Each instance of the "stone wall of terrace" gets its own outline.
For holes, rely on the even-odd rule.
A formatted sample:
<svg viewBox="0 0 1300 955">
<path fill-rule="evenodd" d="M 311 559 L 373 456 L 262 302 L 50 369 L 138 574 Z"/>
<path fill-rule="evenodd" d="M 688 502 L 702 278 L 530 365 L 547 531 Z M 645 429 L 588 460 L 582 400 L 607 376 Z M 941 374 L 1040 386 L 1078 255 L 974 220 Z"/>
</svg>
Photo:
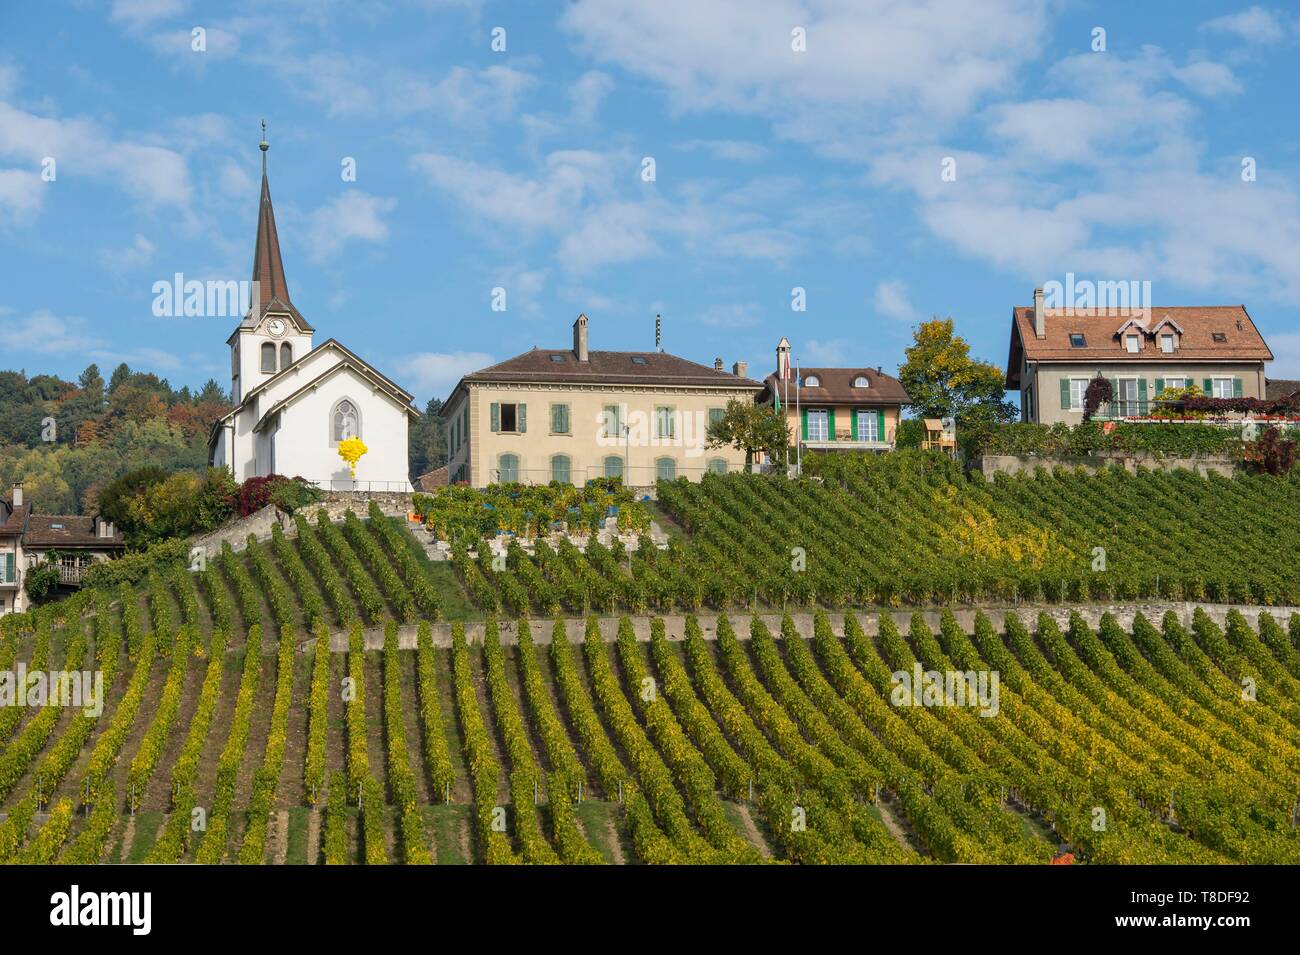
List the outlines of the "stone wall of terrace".
<svg viewBox="0 0 1300 955">
<path fill-rule="evenodd" d="M 1088 456 L 986 455 L 976 460 L 976 466 L 987 479 L 999 473 L 1013 475 L 1035 472 L 1039 467 L 1047 470 L 1083 468 L 1091 473 L 1118 465 L 1133 474 L 1141 467 L 1156 471 L 1187 469 L 1206 477 L 1211 473 L 1230 477 L 1241 468 L 1240 459 L 1225 456 L 1173 457 L 1121 452 L 1108 452 Z"/>
</svg>

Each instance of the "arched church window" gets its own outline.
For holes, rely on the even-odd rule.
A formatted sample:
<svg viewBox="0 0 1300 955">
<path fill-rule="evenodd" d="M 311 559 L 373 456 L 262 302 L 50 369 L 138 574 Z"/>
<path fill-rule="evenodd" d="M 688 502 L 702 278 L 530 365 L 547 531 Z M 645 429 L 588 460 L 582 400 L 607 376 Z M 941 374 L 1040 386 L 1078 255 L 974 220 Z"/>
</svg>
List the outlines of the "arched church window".
<svg viewBox="0 0 1300 955">
<path fill-rule="evenodd" d="M 354 437 L 361 437 L 359 412 L 355 405 L 348 399 L 342 399 L 334 407 L 331 417 L 331 444 L 336 445 L 343 440 Z"/>
<path fill-rule="evenodd" d="M 285 342 L 280 345 L 280 369 L 282 370 L 288 367 L 292 362 L 292 347 L 290 343 Z"/>
<path fill-rule="evenodd" d="M 274 343 L 266 342 L 261 345 L 261 372 L 265 374 L 272 374 L 276 372 L 276 347 Z"/>
</svg>

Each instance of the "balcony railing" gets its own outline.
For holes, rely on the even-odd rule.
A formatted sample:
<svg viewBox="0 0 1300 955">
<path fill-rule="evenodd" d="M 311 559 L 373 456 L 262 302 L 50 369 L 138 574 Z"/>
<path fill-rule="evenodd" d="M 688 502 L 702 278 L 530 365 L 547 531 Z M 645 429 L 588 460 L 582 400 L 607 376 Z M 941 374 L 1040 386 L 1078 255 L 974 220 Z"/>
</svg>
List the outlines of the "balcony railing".
<svg viewBox="0 0 1300 955">
<path fill-rule="evenodd" d="M 800 443 L 805 450 L 870 450 L 885 451 L 893 449 L 891 443 L 886 440 L 878 438 L 872 439 L 861 437 L 855 437 L 850 430 L 841 430 L 837 428 L 834 434 L 822 436 L 803 438 Z"/>
<path fill-rule="evenodd" d="M 1272 416 L 1249 416 L 1236 412 L 1215 415 L 1205 414 L 1200 415 L 1190 414 L 1183 416 L 1175 409 L 1176 402 L 1147 399 L 1119 399 L 1101 403 L 1093 417 L 1093 421 L 1140 421 L 1145 423 L 1204 424 L 1237 428 L 1252 422 L 1259 426 L 1276 425 L 1285 428 L 1294 428 L 1300 425 L 1300 421 Z"/>
</svg>

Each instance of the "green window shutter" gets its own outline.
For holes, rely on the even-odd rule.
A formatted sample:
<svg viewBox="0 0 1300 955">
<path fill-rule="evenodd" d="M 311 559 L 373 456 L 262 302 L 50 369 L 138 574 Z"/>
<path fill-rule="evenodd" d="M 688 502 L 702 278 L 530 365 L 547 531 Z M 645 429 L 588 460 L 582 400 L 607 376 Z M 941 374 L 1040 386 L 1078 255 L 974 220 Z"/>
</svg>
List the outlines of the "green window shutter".
<svg viewBox="0 0 1300 955">
<path fill-rule="evenodd" d="M 850 422 L 851 440 L 857 441 L 858 437 L 858 419 L 860 412 L 854 409 L 850 409 Z"/>
<path fill-rule="evenodd" d="M 1147 382 L 1145 378 L 1140 378 L 1137 383 L 1138 385 L 1138 397 L 1139 401 L 1145 401 L 1147 398 Z"/>
<path fill-rule="evenodd" d="M 11 583 L 14 579 L 14 559 L 15 555 L 12 553 L 5 554 L 5 573 L 4 580 Z"/>
<path fill-rule="evenodd" d="M 1069 410 L 1071 406 L 1070 382 L 1067 377 L 1060 380 L 1060 397 L 1062 410 Z"/>
<path fill-rule="evenodd" d="M 519 433 L 525 433 L 527 428 L 526 415 L 526 405 L 522 403 L 517 405 L 517 427 Z"/>
<path fill-rule="evenodd" d="M 1203 379 L 1203 389 L 1206 396 L 1213 396 L 1213 381 L 1210 377 Z"/>
<path fill-rule="evenodd" d="M 1157 398 L 1165 387 L 1165 379 L 1161 378 L 1155 378 L 1155 391 Z"/>
<path fill-rule="evenodd" d="M 1239 398 L 1243 397 L 1243 380 L 1240 378 L 1233 378 L 1233 395 L 1235 398 Z"/>
<path fill-rule="evenodd" d="M 877 440 L 881 442 L 886 442 L 885 423 L 885 414 L 883 409 L 877 409 Z"/>
<path fill-rule="evenodd" d="M 497 402 L 492 402 L 490 406 L 490 430 L 493 432 L 500 432 L 500 404 Z"/>
<path fill-rule="evenodd" d="M 835 426 L 835 411 L 833 407 L 827 410 L 828 432 L 828 439 L 833 442 L 836 439 Z"/>
<path fill-rule="evenodd" d="M 802 438 L 805 442 L 808 438 L 808 413 L 807 409 L 802 409 Z"/>
</svg>

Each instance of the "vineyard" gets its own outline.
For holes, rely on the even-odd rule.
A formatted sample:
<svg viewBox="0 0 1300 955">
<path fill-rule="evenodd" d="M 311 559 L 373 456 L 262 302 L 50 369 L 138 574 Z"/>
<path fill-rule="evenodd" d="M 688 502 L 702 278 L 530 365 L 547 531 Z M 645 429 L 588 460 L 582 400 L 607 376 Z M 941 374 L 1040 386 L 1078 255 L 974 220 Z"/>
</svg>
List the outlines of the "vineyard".
<svg viewBox="0 0 1300 955">
<path fill-rule="evenodd" d="M 0 705 L 0 861 L 346 864 L 909 863 L 1300 863 L 1300 615 L 1206 614 L 1117 617 L 980 610 L 991 601 L 1049 603 L 1154 597 L 1277 605 L 1298 603 L 1291 558 L 1300 543 L 1300 499 L 1290 478 L 1209 479 L 1176 473 L 970 480 L 943 465 L 909 466 L 901 460 L 827 462 L 813 481 L 737 476 L 662 484 L 656 504 L 619 500 L 637 519 L 638 546 L 509 537 L 502 561 L 481 541 L 451 540 L 451 560 L 430 561 L 416 535 L 373 504 L 364 515 L 298 514 L 290 529 L 211 556 L 201 568 L 162 563 L 139 577 L 0 620 L 0 673 L 89 670 L 103 673 L 104 707 Z M 973 706 L 899 688 L 899 673 L 994 675 L 995 694 Z M 581 525 L 593 532 L 610 507 L 602 488 L 585 514 L 572 498 L 493 499 L 525 520 L 578 506 Z M 898 615 L 847 608 L 912 604 L 972 605 L 964 627 L 954 613 Z M 484 520 L 468 498 L 441 512 L 449 527 Z M 669 543 L 656 547 L 645 524 L 661 523 Z"/>
<path fill-rule="evenodd" d="M 526 546 L 510 535 L 504 567 L 482 546 L 473 555 L 464 539 L 452 548 L 453 563 L 476 605 L 485 612 L 546 615 L 749 610 L 933 605 L 1083 602 L 1156 599 L 1270 605 L 1300 605 L 1300 576 L 1294 572 L 1293 555 L 1300 551 L 1300 478 L 1199 476 L 1187 470 L 1132 475 L 1118 469 L 1098 475 L 1071 472 L 983 480 L 948 461 L 901 454 L 882 456 L 824 455 L 808 463 L 816 478 L 792 482 L 780 476 L 708 475 L 700 482 L 660 482 L 657 507 L 670 536 L 666 550 L 642 532 L 629 547 L 620 536 L 607 545 L 593 539 L 582 551 L 565 535 L 551 535 Z M 492 534 L 491 519 L 479 529 Z"/>
</svg>

